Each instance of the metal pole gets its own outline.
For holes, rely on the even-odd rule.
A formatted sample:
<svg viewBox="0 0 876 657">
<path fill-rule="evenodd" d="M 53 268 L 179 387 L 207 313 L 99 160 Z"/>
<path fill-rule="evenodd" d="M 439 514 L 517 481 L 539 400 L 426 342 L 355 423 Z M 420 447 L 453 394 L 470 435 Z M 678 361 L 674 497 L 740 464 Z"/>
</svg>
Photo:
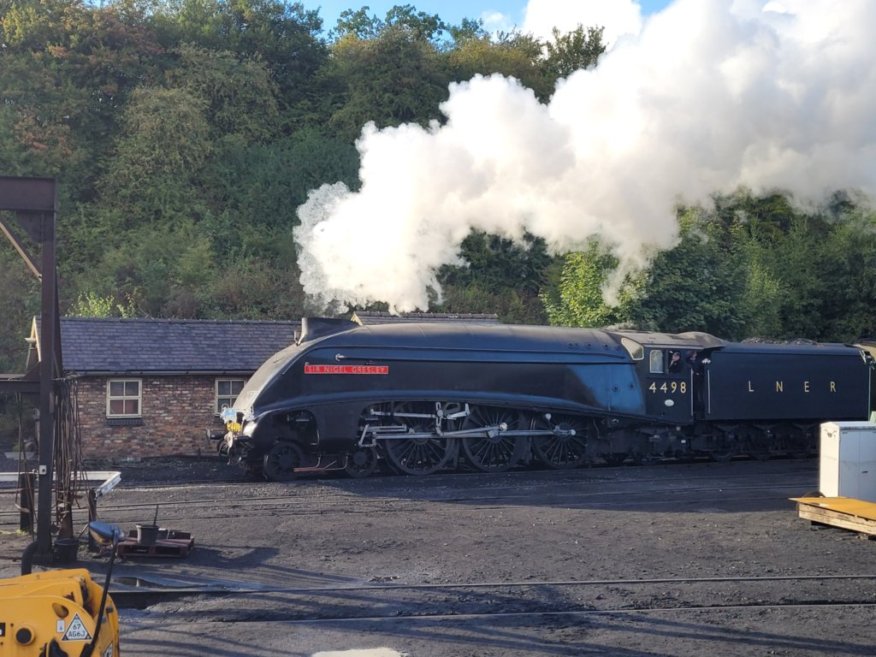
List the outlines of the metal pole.
<svg viewBox="0 0 876 657">
<path fill-rule="evenodd" d="M 24 472 L 19 474 L 20 508 L 20 522 L 19 529 L 23 532 L 31 533 L 33 531 L 35 510 L 34 503 L 34 483 L 35 475 L 31 472 Z"/>
</svg>

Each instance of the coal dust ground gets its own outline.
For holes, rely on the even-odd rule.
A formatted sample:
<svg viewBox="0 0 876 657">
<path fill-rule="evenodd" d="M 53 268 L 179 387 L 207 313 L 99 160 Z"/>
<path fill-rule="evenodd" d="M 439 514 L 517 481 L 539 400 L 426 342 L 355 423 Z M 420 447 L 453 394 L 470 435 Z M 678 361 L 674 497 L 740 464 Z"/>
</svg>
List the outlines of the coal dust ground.
<svg viewBox="0 0 876 657">
<path fill-rule="evenodd" d="M 426 477 L 312 478 L 282 484 L 253 481 L 232 467 L 207 459 L 200 461 L 155 461 L 122 466 L 122 483 L 99 503 L 100 518 L 128 529 L 153 520 L 157 505 L 159 526 L 192 533 L 196 547 L 184 558 L 129 558 L 117 563 L 113 584 L 121 605 L 122 653 L 125 657 L 314 655 L 322 651 L 391 657 L 522 657 L 571 655 L 664 656 L 873 655 L 876 651 L 876 544 L 846 530 L 814 527 L 798 517 L 792 498 L 817 489 L 818 460 L 647 465 L 565 471 L 524 470 L 499 474 L 443 474 Z M 1 563 L 7 576 L 17 574 L 17 558 L 28 539 L 12 532 L 18 517 L 4 496 Z M 78 564 L 102 574 L 108 561 L 82 548 Z M 76 527 L 84 527 L 84 510 L 77 513 Z"/>
</svg>

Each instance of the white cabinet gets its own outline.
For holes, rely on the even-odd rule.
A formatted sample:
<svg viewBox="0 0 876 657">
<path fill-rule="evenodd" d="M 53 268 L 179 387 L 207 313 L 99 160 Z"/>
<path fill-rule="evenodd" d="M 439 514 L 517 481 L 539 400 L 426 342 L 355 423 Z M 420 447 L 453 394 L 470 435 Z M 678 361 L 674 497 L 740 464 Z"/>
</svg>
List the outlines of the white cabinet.
<svg viewBox="0 0 876 657">
<path fill-rule="evenodd" d="M 862 422 L 830 422 L 821 424 L 819 491 L 827 497 L 848 497 L 876 503 L 876 423 Z"/>
</svg>

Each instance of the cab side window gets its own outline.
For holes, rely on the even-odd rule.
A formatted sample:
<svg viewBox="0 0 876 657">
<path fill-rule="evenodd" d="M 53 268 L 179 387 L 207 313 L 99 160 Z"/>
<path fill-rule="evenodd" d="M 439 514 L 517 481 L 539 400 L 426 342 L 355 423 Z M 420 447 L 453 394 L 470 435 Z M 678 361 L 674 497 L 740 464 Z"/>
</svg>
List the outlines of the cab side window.
<svg viewBox="0 0 876 657">
<path fill-rule="evenodd" d="M 663 350 L 655 349 L 649 353 L 649 371 L 653 374 L 660 374 L 664 373 L 664 369 Z"/>
</svg>

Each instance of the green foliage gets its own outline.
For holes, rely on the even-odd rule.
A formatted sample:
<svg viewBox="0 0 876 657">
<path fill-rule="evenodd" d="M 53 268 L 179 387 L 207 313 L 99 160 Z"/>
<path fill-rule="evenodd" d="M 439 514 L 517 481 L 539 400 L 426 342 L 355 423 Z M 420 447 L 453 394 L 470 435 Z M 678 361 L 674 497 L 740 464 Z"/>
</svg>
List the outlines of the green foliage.
<svg viewBox="0 0 876 657">
<path fill-rule="evenodd" d="M 499 74 L 517 79 L 524 85 L 532 89 L 538 97 L 544 99 L 552 89 L 545 77 L 540 60 L 540 53 L 537 43 L 526 37 L 516 34 L 512 36 L 506 35 L 501 41 L 495 41 L 486 35 L 475 35 L 459 40 L 455 48 L 446 53 L 447 66 L 454 81 L 470 80 L 475 74 Z"/>
<path fill-rule="evenodd" d="M 543 65 L 550 82 L 553 86 L 558 79 L 566 77 L 573 72 L 580 69 L 587 69 L 596 66 L 598 59 L 605 51 L 606 45 L 603 41 L 604 27 L 592 27 L 586 28 L 580 25 L 574 31 L 565 34 L 561 33 L 556 27 L 552 31 L 552 40 L 548 40 L 545 44 L 546 55 Z"/>
<path fill-rule="evenodd" d="M 681 237 L 678 245 L 655 256 L 643 282 L 644 293 L 632 300 L 628 312 L 630 320 L 640 327 L 671 332 L 698 330 L 729 338 L 745 338 L 748 317 L 744 313 L 744 305 L 740 303 L 745 291 L 745 262 L 737 256 L 735 245 L 721 225 L 711 221 L 709 215 L 692 210 L 680 215 Z"/>
<path fill-rule="evenodd" d="M 118 143 L 116 155 L 102 184 L 101 197 L 108 206 L 119 208 L 126 229 L 135 229 L 144 224 L 165 223 L 188 219 L 192 213 L 193 187 L 198 183 L 198 175 L 212 154 L 213 145 L 210 139 L 210 126 L 206 118 L 207 102 L 183 89 L 147 88 L 135 90 L 125 112 L 123 131 Z"/>
<path fill-rule="evenodd" d="M 542 296 L 548 318 L 552 325 L 587 327 L 601 327 L 616 323 L 619 318 L 619 311 L 604 301 L 604 291 L 609 281 L 609 277 L 619 264 L 617 259 L 598 239 L 591 239 L 583 252 L 570 253 L 565 257 L 559 284 L 555 289 L 544 292 Z"/>
<path fill-rule="evenodd" d="M 235 317 L 250 319 L 292 319 L 307 314 L 304 294 L 298 279 L 300 274 L 294 261 L 274 264 L 255 259 L 242 259 L 226 262 L 210 284 L 210 303 L 205 312 L 205 316 L 218 318 Z"/>
<path fill-rule="evenodd" d="M 228 139 L 218 143 L 216 155 L 205 170 L 204 183 L 209 192 L 206 199 L 210 209 L 204 220 L 204 231 L 213 236 L 215 253 L 222 258 L 249 255 L 271 258 L 278 253 L 277 231 L 291 236 L 291 229 L 297 222 L 296 208 L 306 201 L 308 192 L 326 182 L 345 181 L 353 188 L 358 167 L 357 153 L 352 145 L 312 130 L 304 130 L 290 137 L 267 144 L 248 144 L 236 139 Z"/>
<path fill-rule="evenodd" d="M 488 37 L 488 33 L 484 30 L 483 21 L 479 19 L 476 20 L 467 18 L 463 18 L 459 25 L 454 26 L 452 25 L 447 27 L 448 32 L 457 46 L 470 39 L 482 39 Z"/>
<path fill-rule="evenodd" d="M 445 266 L 439 271 L 438 279 L 444 291 L 443 302 L 435 305 L 435 311 L 461 313 L 497 313 L 503 321 L 526 323 L 543 323 L 546 319 L 538 296 L 544 284 L 545 272 L 554 260 L 547 252 L 545 240 L 526 234 L 522 245 L 508 239 L 474 230 L 462 243 L 460 255 L 467 264 L 463 266 Z"/>
<path fill-rule="evenodd" d="M 133 87 L 153 78 L 161 49 L 144 23 L 144 15 L 131 2 L 100 8 L 69 0 L 44 0 L 29 2 L 12 0 L 0 15 L 0 39 L 4 46 L 0 51 L 0 94 L 4 113 L 0 121 L 0 166 L 15 161 L 5 172 L 63 176 L 74 199 L 88 199 L 99 174 L 122 107 Z M 17 146 L 9 149 L 4 141 L 11 135 Z"/>
<path fill-rule="evenodd" d="M 687 209 L 680 214 L 680 242 L 673 248 L 655 255 L 648 269 L 623 281 L 617 306 L 607 306 L 600 291 L 615 264 L 607 253 L 567 255 L 560 281 L 543 296 L 551 323 L 593 326 L 619 322 L 643 329 L 676 332 L 699 330 L 732 339 L 759 337 L 779 339 L 805 338 L 827 341 L 851 341 L 876 334 L 876 314 L 872 305 L 876 292 L 876 215 L 860 210 L 854 202 L 834 204 L 832 208 L 808 213 L 794 208 L 786 197 L 775 193 L 758 198 L 743 190 L 731 196 L 716 198 L 715 210 Z"/>
<path fill-rule="evenodd" d="M 335 40 L 350 37 L 360 40 L 371 40 L 379 38 L 384 31 L 390 28 L 399 29 L 407 33 L 415 40 L 434 41 L 448 28 L 438 15 L 419 11 L 411 4 L 393 6 L 387 11 L 385 19 L 381 20 L 374 14 L 369 14 L 370 7 L 364 6 L 357 10 L 348 9 L 342 12 L 332 33 Z"/>
<path fill-rule="evenodd" d="M 95 317 L 100 318 L 113 317 L 132 318 L 138 316 L 138 311 L 134 306 L 133 299 L 128 298 L 126 304 L 120 303 L 112 296 L 100 296 L 93 292 L 80 293 L 73 305 L 67 310 L 66 315 L 76 317 Z"/>
<path fill-rule="evenodd" d="M 426 125 L 428 121 L 439 117 L 438 105 L 447 98 L 449 78 L 443 67 L 435 46 L 402 26 L 394 25 L 386 28 L 374 39 L 363 40 L 349 34 L 333 45 L 329 76 L 341 81 L 340 105 L 330 118 L 329 125 L 347 139 L 355 139 L 365 123 L 372 121 L 379 127 L 394 126 L 403 123 L 417 122 Z"/>
<path fill-rule="evenodd" d="M 239 135 L 246 141 L 268 141 L 277 135 L 279 126 L 279 111 L 276 96 L 276 89 L 266 65 L 262 62 L 246 58 L 241 59 L 229 51 L 210 51 L 186 45 L 178 50 L 179 60 L 177 66 L 167 72 L 168 86 L 185 90 L 203 102 L 205 117 L 211 129 L 211 138 L 216 139 L 228 135 Z"/>
<path fill-rule="evenodd" d="M 148 20 L 160 43 L 170 51 L 187 44 L 212 52 L 231 51 L 238 59 L 263 62 L 277 91 L 276 97 L 282 125 L 300 126 L 302 112 L 307 114 L 321 92 L 314 83 L 320 70 L 327 62 L 328 48 L 318 36 L 322 29 L 322 20 L 316 11 L 306 10 L 301 3 L 276 0 L 157 0 Z"/>
</svg>

